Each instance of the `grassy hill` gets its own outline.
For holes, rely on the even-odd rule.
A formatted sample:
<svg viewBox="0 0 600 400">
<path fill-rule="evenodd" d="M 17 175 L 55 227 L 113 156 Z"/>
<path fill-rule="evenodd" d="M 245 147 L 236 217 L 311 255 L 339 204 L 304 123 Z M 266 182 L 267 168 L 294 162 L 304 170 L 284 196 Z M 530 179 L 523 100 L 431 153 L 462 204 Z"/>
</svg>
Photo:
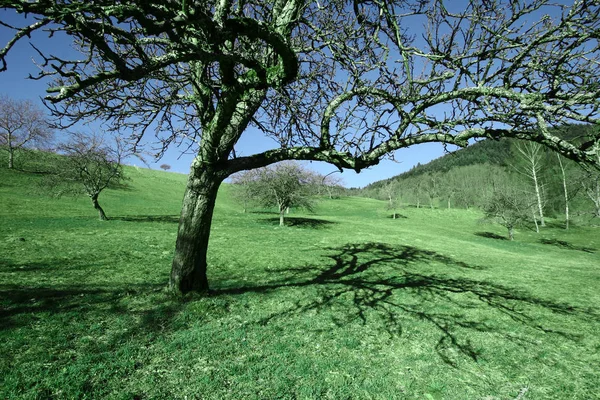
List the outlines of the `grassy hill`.
<svg viewBox="0 0 600 400">
<path fill-rule="evenodd" d="M 540 234 L 518 230 L 515 243 L 502 239 L 504 229 L 481 223 L 477 211 L 404 209 L 397 220 L 390 219 L 383 202 L 365 198 L 323 199 L 313 214 L 292 210 L 288 226 L 279 228 L 276 214 L 264 209 L 243 214 L 224 184 L 219 194 L 209 251 L 211 295 L 174 300 L 165 291 L 177 229 L 177 222 L 186 176 L 128 167 L 128 190 L 110 190 L 100 196 L 111 222 L 100 222 L 88 199 L 50 199 L 34 190 L 38 175 L 0 168 L 0 398 L 14 399 L 85 398 L 132 399 L 306 399 L 563 399 L 598 399 L 600 360 L 600 230 L 591 227 L 565 230 L 549 227 Z"/>
</svg>

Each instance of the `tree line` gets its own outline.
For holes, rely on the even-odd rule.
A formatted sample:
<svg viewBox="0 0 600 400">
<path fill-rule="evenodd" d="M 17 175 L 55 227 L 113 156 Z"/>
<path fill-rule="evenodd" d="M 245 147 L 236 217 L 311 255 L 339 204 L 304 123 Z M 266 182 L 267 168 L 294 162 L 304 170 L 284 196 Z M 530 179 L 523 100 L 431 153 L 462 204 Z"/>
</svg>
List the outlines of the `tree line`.
<svg viewBox="0 0 600 400">
<path fill-rule="evenodd" d="M 579 223 L 598 223 L 600 216 L 600 172 L 584 168 L 577 163 L 534 143 L 510 140 L 504 140 L 499 143 L 495 141 L 484 141 L 473 147 L 452 153 L 423 166 L 417 166 L 411 170 L 394 178 L 369 185 L 361 191 L 361 195 L 385 200 L 387 208 L 395 216 L 399 209 L 407 206 L 437 208 L 460 208 L 469 209 L 475 207 L 484 211 L 489 218 L 507 227 L 511 238 L 514 227 L 527 222 L 538 230 L 546 225 L 546 217 L 560 218 L 567 230 L 574 219 Z M 564 128 L 563 136 L 586 137 L 593 127 L 575 125 Z M 501 150 L 504 155 L 501 163 L 486 162 L 491 150 Z M 596 155 L 600 158 L 600 150 Z M 433 171 L 431 165 L 437 168 Z"/>
</svg>

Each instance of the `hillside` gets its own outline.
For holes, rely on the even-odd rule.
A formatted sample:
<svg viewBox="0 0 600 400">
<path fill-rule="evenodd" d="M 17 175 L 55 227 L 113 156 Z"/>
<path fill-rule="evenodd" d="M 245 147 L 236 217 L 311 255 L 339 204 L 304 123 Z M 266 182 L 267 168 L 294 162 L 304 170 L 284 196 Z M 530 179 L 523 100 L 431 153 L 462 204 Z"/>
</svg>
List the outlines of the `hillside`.
<svg viewBox="0 0 600 400">
<path fill-rule="evenodd" d="M 524 229 L 517 230 L 515 242 L 503 240 L 504 228 L 481 223 L 478 211 L 405 208 L 394 221 L 381 200 L 355 197 L 321 200 L 313 214 L 291 210 L 288 227 L 278 227 L 277 214 L 265 209 L 243 213 L 224 184 L 219 192 L 209 250 L 210 294 L 174 299 L 164 290 L 169 274 L 185 175 L 127 167 L 128 189 L 103 192 L 101 198 L 111 221 L 101 222 L 86 199 L 51 199 L 31 190 L 39 175 L 0 168 L 0 375 L 0 398 L 19 399 L 57 398 L 156 399 L 172 398 L 241 399 L 300 398 L 405 399 L 516 398 L 525 391 L 532 398 L 592 399 L 597 398 L 600 320 L 599 265 L 600 237 L 596 228 L 561 229 L 550 226 L 540 234 Z"/>
<path fill-rule="evenodd" d="M 411 178 L 430 173 L 444 173 L 459 167 L 478 165 L 486 165 L 499 166 L 505 168 L 509 168 L 518 163 L 518 157 L 514 149 L 515 145 L 518 141 L 510 139 L 504 139 L 498 140 L 486 139 L 464 148 L 446 154 L 425 164 L 420 164 L 403 173 L 391 178 L 381 181 L 374 182 L 364 188 L 367 190 L 380 189 L 386 182 Z M 553 131 L 560 136 L 570 141 L 583 142 L 589 140 L 594 131 L 594 128 L 586 125 L 572 125 Z"/>
</svg>

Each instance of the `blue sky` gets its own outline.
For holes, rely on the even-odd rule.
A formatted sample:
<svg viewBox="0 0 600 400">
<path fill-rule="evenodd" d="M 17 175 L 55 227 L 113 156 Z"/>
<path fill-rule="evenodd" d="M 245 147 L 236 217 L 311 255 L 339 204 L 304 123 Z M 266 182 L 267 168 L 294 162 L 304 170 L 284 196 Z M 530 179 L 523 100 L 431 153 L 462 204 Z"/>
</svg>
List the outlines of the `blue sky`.
<svg viewBox="0 0 600 400">
<path fill-rule="evenodd" d="M 29 99 L 41 105 L 40 98 L 45 96 L 48 81 L 42 80 L 38 81 L 27 79 L 29 74 L 35 75 L 38 71 L 38 67 L 34 64 L 34 60 L 40 61 L 36 53 L 29 43 L 33 43 L 43 51 L 57 55 L 65 55 L 71 52 L 67 40 L 55 36 L 51 41 L 41 32 L 37 32 L 32 35 L 32 39 L 23 39 L 14 46 L 7 58 L 8 70 L 0 74 L 0 93 L 16 99 Z M 441 144 L 430 143 L 400 150 L 395 153 L 396 161 L 382 160 L 380 164 L 365 170 L 358 174 L 351 170 L 346 170 L 337 176 L 342 178 L 344 185 L 348 187 L 363 187 L 372 182 L 394 176 L 408 170 L 418 163 L 425 163 L 444 154 L 444 150 Z M 278 146 L 273 140 L 265 137 L 257 130 L 249 128 L 244 134 L 236 147 L 237 155 L 249 155 Z M 147 158 L 149 167 L 156 169 L 163 163 L 170 164 L 172 171 L 187 174 L 193 157 L 189 154 L 182 154 L 178 148 L 171 148 L 162 159 L 156 162 L 151 157 Z M 336 167 L 320 162 L 305 163 L 312 169 L 322 174 L 326 174 L 336 171 Z M 0 20 L 9 23 L 19 21 L 19 17 L 9 10 L 0 9 Z M 8 29 L 0 26 L 0 46 L 4 46 L 12 36 Z M 133 165 L 144 166 L 140 159 L 132 158 L 127 161 Z M 100 130 L 99 124 L 80 128 Z"/>
</svg>

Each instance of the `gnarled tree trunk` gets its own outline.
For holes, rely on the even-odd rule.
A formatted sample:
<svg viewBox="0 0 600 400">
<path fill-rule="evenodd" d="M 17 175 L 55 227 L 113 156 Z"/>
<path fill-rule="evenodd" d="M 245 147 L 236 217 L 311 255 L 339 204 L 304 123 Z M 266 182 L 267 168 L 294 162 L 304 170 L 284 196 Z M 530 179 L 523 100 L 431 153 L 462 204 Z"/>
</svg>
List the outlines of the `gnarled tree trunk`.
<svg viewBox="0 0 600 400">
<path fill-rule="evenodd" d="M 209 167 L 203 167 L 194 167 L 189 177 L 183 202 L 179 225 L 175 251 L 170 278 L 170 288 L 173 293 L 183 294 L 193 291 L 208 291 L 207 266 L 207 253 L 213 214 L 218 190 L 223 179 L 219 176 L 217 172 Z"/>
<path fill-rule="evenodd" d="M 105 213 L 101 206 L 99 204 L 98 199 L 98 195 L 100 194 L 95 194 L 91 196 L 90 197 L 94 207 L 98 212 L 100 221 L 106 221 L 109 219 L 108 218 Z"/>
</svg>

